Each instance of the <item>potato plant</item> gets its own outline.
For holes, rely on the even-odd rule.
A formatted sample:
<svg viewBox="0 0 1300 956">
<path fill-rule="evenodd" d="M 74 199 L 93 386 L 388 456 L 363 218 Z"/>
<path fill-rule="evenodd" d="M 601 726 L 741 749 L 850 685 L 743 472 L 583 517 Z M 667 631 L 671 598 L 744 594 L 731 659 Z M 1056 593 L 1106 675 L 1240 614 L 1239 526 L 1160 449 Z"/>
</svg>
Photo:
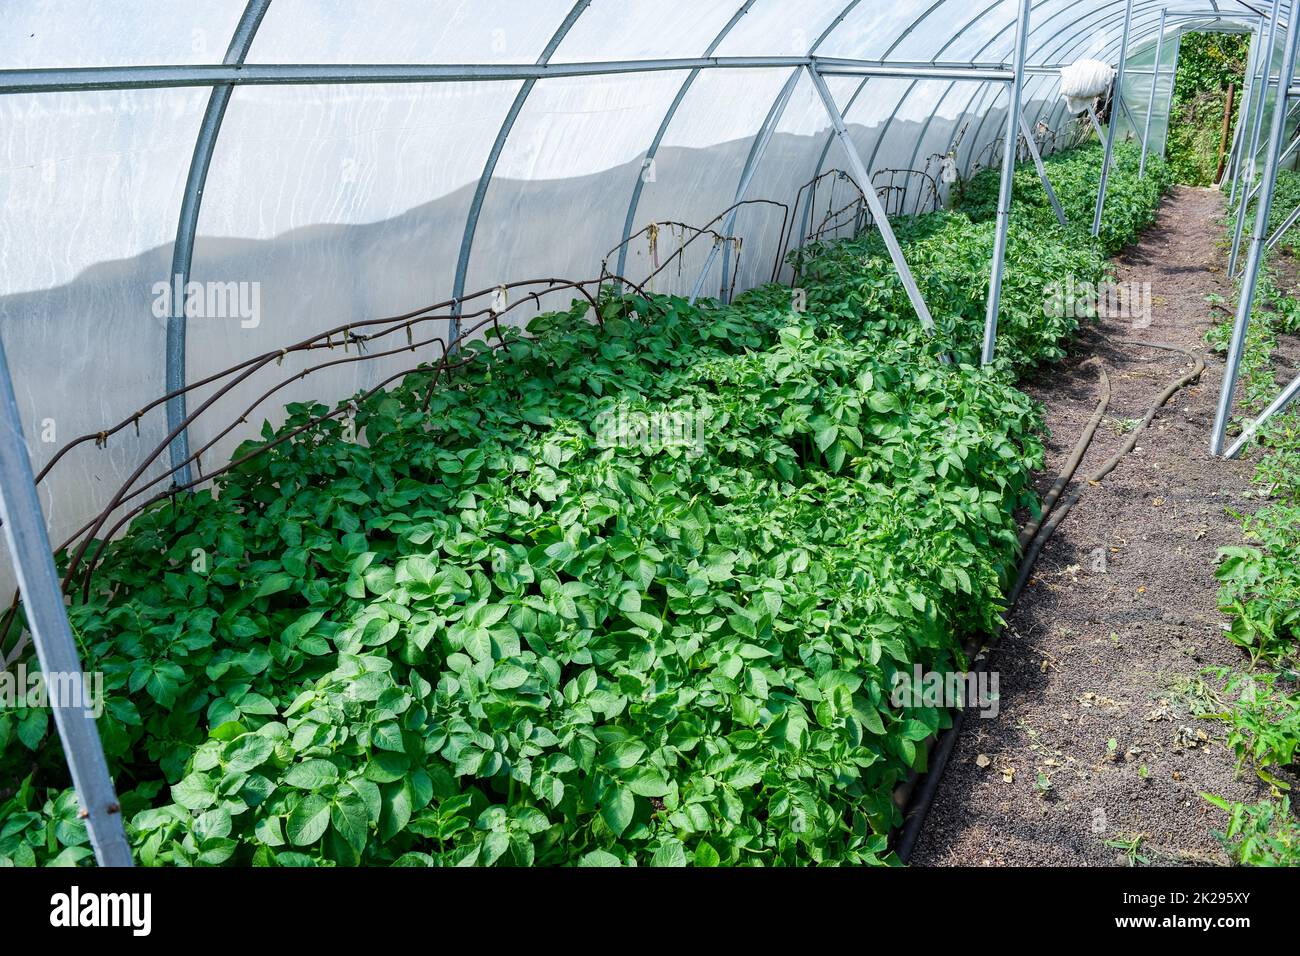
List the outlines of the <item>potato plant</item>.
<svg viewBox="0 0 1300 956">
<path fill-rule="evenodd" d="M 788 287 L 759 287 L 727 305 L 662 296 L 606 295 L 596 324 L 586 303 L 535 318 L 524 335 L 513 330 L 430 397 L 423 374 L 357 405 L 354 442 L 336 419 L 273 447 L 273 440 L 326 408 L 291 404 L 286 422 L 236 453 L 267 447 L 218 480 L 218 489 L 157 504 L 110 545 L 89 594 L 69 609 L 88 666 L 106 674 L 107 707 L 100 723 L 135 855 L 145 865 L 743 865 L 888 863 L 894 785 L 927 760 L 922 742 L 949 719 L 936 707 L 894 707 L 888 696 L 895 671 L 963 667 L 962 641 L 994 630 L 1017 558 L 1015 512 L 1036 507 L 1029 476 L 1042 463 L 1039 410 L 1015 385 L 1016 369 L 1057 355 L 1073 324 L 1045 315 L 1040 303 L 1063 268 L 1100 278 L 1100 255 L 1018 224 L 1010 248 L 1003 359 L 983 369 L 971 363 L 982 326 L 991 233 L 958 213 L 899 224 L 937 311 L 939 335 L 920 336 L 873 238 L 818 247 L 806 271 L 807 311 L 793 312 Z M 0 797 L 0 863 L 82 863 L 90 856 L 57 742 L 41 710 L 0 714 L 0 779 L 20 782 Z"/>
</svg>

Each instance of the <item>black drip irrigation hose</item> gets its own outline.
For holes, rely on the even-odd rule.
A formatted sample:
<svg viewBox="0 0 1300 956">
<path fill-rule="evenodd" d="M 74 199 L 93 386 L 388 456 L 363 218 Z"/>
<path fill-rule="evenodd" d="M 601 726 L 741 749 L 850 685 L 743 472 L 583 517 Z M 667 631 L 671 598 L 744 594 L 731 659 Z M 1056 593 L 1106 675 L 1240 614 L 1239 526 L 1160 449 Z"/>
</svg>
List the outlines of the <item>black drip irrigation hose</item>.
<svg viewBox="0 0 1300 956">
<path fill-rule="evenodd" d="M 1019 537 L 1019 549 L 1022 554 L 1064 489 L 1072 478 L 1090 445 L 1098 425 L 1104 416 L 1110 401 L 1109 378 L 1103 366 L 1100 370 L 1101 395 L 1092 416 L 1082 432 L 1057 478 L 1043 499 L 1038 516 L 1027 522 Z M 913 770 L 904 782 L 897 787 L 894 794 L 895 804 L 905 811 L 912 798 L 912 792 L 923 774 Z M 934 750 L 936 737 L 932 736 L 925 742 L 931 753 L 931 767 L 934 760 L 940 760 L 939 767 L 944 765 L 957 735 L 953 733 L 940 742 L 938 751 Z M 981 644 L 974 638 L 963 648 L 967 658 L 977 663 L 971 672 L 978 675 L 981 671 L 983 658 Z M 958 709 L 953 721 L 960 721 L 964 715 L 964 710 Z M 1092 358 L 1083 364 L 1099 364 L 1099 360 Z M 936 775 L 931 772 L 928 777 L 932 778 Z M 1009 602 L 1014 603 L 1014 595 Z"/>
<path fill-rule="evenodd" d="M 1199 379 L 1205 368 L 1204 358 L 1182 346 L 1128 339 L 1110 340 L 1122 344 L 1181 353 L 1189 357 L 1194 367 L 1169 385 L 1158 395 L 1139 424 L 1116 453 L 1087 477 L 1060 507 L 1053 507 L 1076 471 L 1093 438 L 1110 399 L 1109 379 L 1103 367 L 1101 371 L 1102 397 L 1059 476 L 1045 498 L 1038 518 L 1027 523 L 1020 536 L 1022 548 L 1028 543 L 1020 564 L 1017 579 L 1008 594 L 1004 617 L 1009 617 L 1026 585 L 1042 549 L 1067 514 L 1082 497 L 1089 484 L 1101 481 L 1114 470 L 1122 459 L 1133 450 L 1140 435 L 1174 393 Z M 914 801 L 910 798 L 920 775 L 915 773 L 895 790 L 895 800 L 901 806 L 908 807 L 895 851 L 900 861 L 905 864 L 909 861 L 927 817 L 941 779 L 964 723 L 965 707 L 957 707 L 951 725 L 938 739 L 931 737 L 928 744 L 931 748 L 927 771 Z M 1005 624 L 978 653 L 971 674 L 978 676 L 986 670 L 993 650 L 1002 636 Z"/>
<path fill-rule="evenodd" d="M 1072 479 L 1086 452 L 1107 410 L 1111 395 L 1109 378 L 1104 366 L 1094 357 L 1085 362 L 1081 368 L 1090 364 L 1098 364 L 1100 368 L 1100 382 L 1101 396 L 1093 413 L 1060 473 L 1042 500 L 1038 516 L 1028 521 L 1019 535 L 1019 549 L 1022 554 L 1037 534 L 1043 521 L 1047 518 L 1059 497 Z"/>
</svg>

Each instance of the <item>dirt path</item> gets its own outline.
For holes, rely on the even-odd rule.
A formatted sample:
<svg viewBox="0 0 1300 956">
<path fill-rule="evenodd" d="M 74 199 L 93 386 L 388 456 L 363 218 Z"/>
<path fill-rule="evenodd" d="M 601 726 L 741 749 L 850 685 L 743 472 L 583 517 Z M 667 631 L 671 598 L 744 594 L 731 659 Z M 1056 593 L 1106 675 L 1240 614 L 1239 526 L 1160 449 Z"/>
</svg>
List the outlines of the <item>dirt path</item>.
<svg viewBox="0 0 1300 956">
<path fill-rule="evenodd" d="M 1150 282 L 1153 305 L 1151 326 L 1137 329 L 1127 318 L 1088 324 L 1067 360 L 1028 388 L 1046 407 L 1051 436 L 1040 491 L 1050 484 L 1095 407 L 1099 392 L 1097 366 L 1078 367 L 1093 355 L 1106 364 L 1112 387 L 1111 406 L 1078 475 L 1091 472 L 1124 442 L 1125 419 L 1139 419 L 1163 386 L 1185 370 L 1182 356 L 1117 343 L 1127 337 L 1183 345 L 1208 356 L 1200 385 L 1178 392 L 1139 440 L 1137 447 L 1100 486 L 1090 487 L 1048 544 L 991 664 L 1000 676 L 1001 713 L 985 720 L 970 712 L 912 859 L 914 865 L 1104 865 L 1133 861 L 1124 845 L 1152 864 L 1226 862 L 1209 830 L 1224 819 L 1198 795 L 1202 790 L 1235 799 L 1257 799 L 1264 791 L 1251 779 L 1238 779 L 1219 723 L 1197 719 L 1198 708 L 1213 709 L 1200 671 L 1209 666 L 1242 665 L 1242 655 L 1222 635 L 1223 616 L 1216 611 L 1215 557 L 1219 546 L 1240 543 L 1239 526 L 1226 512 L 1254 509 L 1249 464 L 1211 458 L 1207 444 L 1224 363 L 1205 348 L 1202 336 L 1218 319 L 1204 299 L 1212 291 L 1231 299 L 1218 237 L 1224 197 L 1215 191 L 1178 187 L 1163 203 L 1158 220 L 1142 241 L 1117 260 L 1118 281 Z"/>
</svg>

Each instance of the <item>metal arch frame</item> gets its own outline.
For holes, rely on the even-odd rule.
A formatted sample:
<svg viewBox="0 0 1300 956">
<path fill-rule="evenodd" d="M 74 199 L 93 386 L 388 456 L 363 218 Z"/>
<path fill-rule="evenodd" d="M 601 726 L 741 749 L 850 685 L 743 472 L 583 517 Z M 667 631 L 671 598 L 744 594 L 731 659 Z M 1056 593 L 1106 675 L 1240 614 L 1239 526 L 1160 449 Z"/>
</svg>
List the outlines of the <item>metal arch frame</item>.
<svg viewBox="0 0 1300 956">
<path fill-rule="evenodd" d="M 882 59 L 887 59 L 920 25 L 929 16 L 947 4 L 950 0 L 938 0 L 903 30 L 884 52 Z M 883 126 L 865 166 L 869 170 L 873 168 L 880 144 L 889 126 L 902 104 L 916 84 L 915 79 L 900 95 L 890 115 Z M 814 171 L 814 178 L 820 175 L 836 135 L 833 129 L 827 135 Z M 869 81 L 868 76 L 857 86 L 841 113 L 847 124 L 848 113 Z M 806 202 L 802 221 L 800 240 L 802 245 L 810 221 L 811 205 Z M 944 53 L 957 36 L 976 21 L 972 20 L 935 52 L 936 58 Z M 983 12 L 988 12 L 1000 5 L 1001 0 L 995 0 Z M 867 184 L 862 184 L 863 189 L 867 189 Z"/>
<path fill-rule="evenodd" d="M 1092 33 L 1099 29 L 1108 29 L 1123 21 L 1124 13 L 1115 14 L 1112 9 L 1097 10 L 1098 17 L 1070 34 L 1052 49 L 1052 57 L 1073 60 L 1082 46 L 1088 42 Z M 1055 118 L 1064 110 L 1064 103 L 1045 100 L 1035 117 L 1035 123 L 1042 121 L 1043 110 L 1050 108 L 1048 123 L 1049 127 L 1059 121 Z M 1150 21 L 1146 16 L 1149 8 L 1144 4 L 1140 14 L 1135 12 L 1135 21 L 1141 16 L 1139 35 L 1144 37 L 1150 34 L 1144 28 Z M 1063 30 L 1045 42 L 1044 46 L 1058 40 Z M 1101 56 L 1109 58 L 1113 44 L 1102 51 Z"/>
<path fill-rule="evenodd" d="M 1256 209 L 1232 333 L 1211 436 L 1211 454 L 1224 454 L 1226 431 L 1229 421 L 1263 255 L 1274 190 L 1289 111 L 1289 102 L 1298 92 L 1291 86 L 1300 40 L 1300 26 L 1292 17 L 1288 24 L 1275 107 L 1271 116 L 1269 140 L 1259 198 Z M 1252 421 L 1227 451 L 1226 457 L 1235 458 L 1265 422 L 1282 409 L 1300 393 L 1300 376 L 1296 377 L 1257 419 Z M 1274 0 L 1272 23 L 1274 28 L 1280 18 L 1281 0 Z M 1271 69 L 1271 54 L 1268 59 Z"/>
<path fill-rule="evenodd" d="M 1248 57 L 1246 77 L 1246 86 L 1234 130 L 1233 150 L 1224 176 L 1231 179 L 1229 205 L 1235 202 L 1236 194 L 1239 184 L 1239 172 L 1245 136 L 1244 125 L 1248 120 L 1254 99 L 1258 69 L 1258 59 L 1262 54 L 1262 23 L 1253 31 Z"/>
<path fill-rule="evenodd" d="M 875 160 L 888 135 L 889 130 L 903 105 L 915 89 L 919 81 L 913 80 L 900 95 L 889 116 L 881 127 L 868 160 L 868 167 L 874 167 Z M 972 26 L 1002 4 L 1002 0 L 994 0 L 966 23 L 946 41 L 936 54 L 943 53 Z M 929 120 L 928 118 L 921 135 L 917 137 L 919 142 L 928 128 Z M 936 108 L 941 100 L 936 100 L 935 104 Z M 987 45 L 978 52 L 987 49 Z"/>
<path fill-rule="evenodd" d="M 734 194 L 733 204 L 743 202 L 759 159 L 765 151 L 790 99 L 803 68 L 795 69 L 783 84 L 753 139 Z M 701 294 L 708 274 L 724 246 L 721 288 L 725 290 L 730 266 L 729 244 L 724 241 L 714 243 L 710 251 L 688 298 L 689 304 L 694 304 Z M 739 207 L 732 209 L 724 221 L 721 231 L 724 236 L 731 235 L 739 212 Z"/>
<path fill-rule="evenodd" d="M 1059 40 L 1056 46 L 1052 47 L 1049 56 L 1054 61 L 1059 58 L 1071 59 L 1095 30 L 1111 28 L 1123 20 L 1123 15 L 1107 8 L 1095 10 L 1086 23 L 1078 24 L 1079 28 L 1069 33 L 1064 40 L 1059 39 L 1066 31 L 1059 31 L 1040 43 L 1033 53 L 1033 59 L 1040 59 L 1044 49 Z M 1134 25 L 1138 27 L 1136 33 L 1138 40 L 1144 40 L 1154 32 L 1149 27 L 1156 19 L 1150 15 L 1156 5 L 1167 0 L 1143 0 L 1140 13 L 1135 3 Z M 1202 13 L 1187 11 L 1168 14 L 1168 19 L 1190 19 L 1205 20 L 1228 19 L 1238 21 L 1255 19 L 1253 15 L 1243 14 L 1234 17 L 1220 13 Z M 1034 118 L 1033 125 L 1037 125 L 1042 119 L 1043 111 L 1051 106 L 1048 125 L 1055 126 L 1058 121 L 1054 118 L 1066 107 L 1060 102 L 1053 104 L 1045 98 Z M 1113 43 L 1101 52 L 1103 57 L 1109 58 L 1114 48 Z M 972 151 L 982 128 L 982 121 L 972 142 Z"/>
<path fill-rule="evenodd" d="M 1155 101 L 1156 90 L 1160 75 L 1160 70 L 1166 27 L 1168 8 L 1162 9 L 1157 37 L 1155 55 L 1142 136 L 1142 144 L 1139 168 L 1139 179 L 1144 177 L 1145 167 L 1148 151 L 1148 144 Z"/>
<path fill-rule="evenodd" d="M 43 513 L 33 475 L 4 347 L 0 340 L 0 517 L 42 674 L 60 674 L 62 685 L 80 694 L 81 701 L 49 701 L 96 860 L 102 866 L 130 867 L 133 863 L 124 832 L 120 807 L 84 686 L 83 669 L 68 619 Z"/>
<path fill-rule="evenodd" d="M 1211 23 L 1216 22 L 1227 22 L 1237 26 L 1244 26 L 1248 28 L 1243 31 L 1231 30 L 1223 30 L 1219 32 L 1253 32 L 1254 27 L 1248 27 L 1248 22 L 1256 18 L 1252 16 L 1242 15 L 1237 17 L 1221 16 L 1209 16 L 1202 14 L 1170 14 L 1169 19 L 1193 19 L 1199 22 Z M 1057 103 L 1051 115 L 1054 116 L 1059 115 L 1065 108 L 1064 103 Z M 1179 37 L 1187 31 L 1187 27 L 1180 25 L 1173 32 L 1175 36 Z M 1143 31 L 1140 35 L 1141 39 L 1145 39 L 1151 33 Z M 1071 53 L 1078 48 L 1081 39 L 1071 48 Z M 1179 58 L 1176 52 L 1174 62 L 1175 69 Z"/>
<path fill-rule="evenodd" d="M 1069 35 L 1068 39 L 1054 49 L 1055 56 L 1068 44 L 1073 43 L 1076 48 L 1086 35 L 1098 28 L 1110 25 L 1116 16 L 1106 8 L 1099 8 L 1091 13 L 1088 17 L 1100 17 L 1096 22 L 1089 22 Z M 981 117 L 972 139 L 969 158 L 973 159 L 981 131 L 991 112 L 991 105 L 975 110 Z M 1000 91 L 985 86 L 975 92 L 958 116 L 970 115 L 979 97 L 990 95 L 997 96 Z M 1032 59 L 1039 60 L 1043 49 L 1061 36 L 1064 30 L 1059 30 L 1039 42 L 1034 51 Z M 992 45 L 1000 40 L 1014 24 L 1010 24 L 992 35 L 976 55 L 982 55 Z M 1048 22 L 1069 13 L 1069 5 L 1064 5 L 1034 27 L 1033 33 L 1043 29 Z M 923 128 L 913 153 L 911 162 L 915 162 L 916 154 L 929 125 L 928 121 Z M 936 106 L 944 101 L 952 91 L 954 84 L 950 84 L 936 101 Z M 1042 106 L 1035 118 L 1035 125 L 1041 117 Z M 1153 4 L 1163 0 L 1147 0 Z M 1076 26 L 1079 21 L 1069 21 Z M 1044 79 L 1050 78 L 1043 74 Z"/>
<path fill-rule="evenodd" d="M 1257 36 L 1253 31 L 1243 78 L 1243 89 L 1233 130 L 1231 146 L 1225 166 L 1217 184 L 1221 187 L 1228 180 L 1232 181 L 1229 203 L 1234 202 L 1237 181 L 1235 176 L 1243 132 L 1242 123 L 1246 113 L 1247 104 L 1253 100 L 1253 81 L 1255 70 L 1255 60 L 1258 50 Z"/>
<path fill-rule="evenodd" d="M 1074 22 L 1078 28 L 1071 32 L 1062 41 L 1061 36 L 1067 32 L 1062 29 L 1041 42 L 1034 52 L 1035 60 L 1041 56 L 1044 49 L 1056 42 L 1049 55 L 1052 60 L 1062 57 L 1072 59 L 1080 47 L 1085 44 L 1096 30 L 1109 28 L 1122 21 L 1125 15 L 1114 13 L 1110 8 L 1102 8 L 1094 12 L 1086 22 Z M 1055 118 L 1064 107 L 1063 103 L 1053 103 L 1045 97 L 1034 118 L 1032 126 L 1036 126 L 1042 119 L 1043 111 L 1051 106 L 1048 125 L 1053 127 L 1058 122 Z M 1153 20 L 1146 17 L 1149 10 L 1162 0 L 1146 0 L 1142 14 L 1145 18 L 1140 35 L 1144 37 L 1151 33 L 1144 28 Z M 982 119 L 972 140 L 972 158 L 983 127 Z M 1114 44 L 1104 49 L 1101 55 L 1108 58 Z"/>
<path fill-rule="evenodd" d="M 1017 134 L 1018 126 L 1024 122 L 1021 112 L 1023 91 L 1021 73 L 1025 60 L 1032 4 L 1032 0 L 1020 0 L 1019 15 L 1017 19 L 1014 58 L 1016 76 L 1010 88 L 1010 100 L 1007 116 L 1003 166 L 1001 174 L 994 243 L 992 272 L 986 306 L 986 316 L 982 350 L 982 364 L 990 364 L 994 359 L 1002 282 L 1011 208 L 1014 170 L 1019 138 Z"/>
<path fill-rule="evenodd" d="M 1103 20 L 1090 24 L 1084 29 L 1072 33 L 1064 43 L 1054 48 L 1054 56 L 1073 57 L 1082 45 L 1087 42 L 1088 34 L 1095 29 L 1110 27 L 1123 16 L 1111 14 Z M 1059 122 L 1058 118 L 1066 109 L 1063 101 L 1054 102 L 1049 98 L 1045 98 L 1034 118 L 1035 125 L 1043 121 L 1043 110 L 1050 110 L 1046 122 L 1049 127 L 1055 127 Z M 1189 12 L 1185 13 L 1170 14 L 1168 18 L 1187 17 L 1202 20 L 1225 19 L 1217 15 Z M 1145 28 L 1151 21 L 1144 9 L 1142 25 L 1137 31 L 1138 38 L 1144 39 L 1153 33 Z M 1135 13 L 1135 24 L 1139 21 Z M 1109 56 L 1109 51 L 1102 55 Z"/>
<path fill-rule="evenodd" d="M 641 195 L 644 189 L 647 171 L 653 164 L 663 140 L 674 116 L 701 72 L 695 68 L 686 77 L 661 121 L 644 157 L 641 170 L 634 185 L 621 237 L 616 273 L 620 277 L 626 275 L 627 249 Z M 706 57 L 711 56 L 758 0 L 746 0 L 714 38 L 702 54 Z"/>
<path fill-rule="evenodd" d="M 185 290 L 190 277 L 194 244 L 204 188 L 222 123 L 233 89 L 230 85 L 213 86 L 198 133 L 181 203 L 169 279 L 171 299 L 166 329 L 165 392 L 175 394 L 166 403 L 167 432 L 176 434 L 168 447 L 175 484 L 188 485 L 191 480 L 188 428 L 185 424 L 188 397 L 183 391 L 186 384 L 186 337 Z M 229 66 L 243 63 L 272 0 L 249 0 L 230 39 L 223 62 Z"/>
<path fill-rule="evenodd" d="M 924 330 L 932 334 L 935 328 L 933 319 L 917 285 L 875 190 L 869 187 L 870 175 L 849 135 L 843 118 L 824 80 L 811 64 L 806 70 L 822 102 L 827 114 L 844 148 L 854 173 L 861 181 L 869 184 L 863 191 L 863 195 L 868 207 L 877 223 L 887 250 L 912 305 Z"/>
<path fill-rule="evenodd" d="M 1107 125 L 1107 132 L 1091 234 L 1095 237 L 1099 236 L 1103 219 L 1104 206 L 1117 129 L 1119 125 L 1119 117 L 1112 108 Z M 1123 87 L 1132 22 L 1134 0 L 1126 0 L 1126 10 L 1117 71 L 1113 86 L 1113 99 L 1119 103 L 1123 103 Z"/>
<path fill-rule="evenodd" d="M 916 29 L 923 21 L 946 4 L 950 0 L 937 0 L 915 19 L 891 42 L 882 55 L 882 59 L 887 59 Z M 833 129 L 826 137 L 817 162 L 814 168 L 813 178 L 820 176 L 831 147 L 836 138 Z M 864 77 L 849 98 L 840 115 L 847 120 L 847 115 L 869 81 L 870 77 Z M 804 206 L 804 212 L 800 227 L 800 246 L 805 239 L 811 216 L 811 196 Z M 874 150 L 866 165 L 869 169 L 874 164 L 875 154 Z M 941 54 L 948 44 L 936 51 L 936 57 Z"/>
<path fill-rule="evenodd" d="M 1089 16 L 1101 16 L 1101 20 L 1083 27 L 1071 34 L 1068 43 L 1088 34 L 1097 28 L 1109 24 L 1111 15 L 1106 8 L 1101 8 Z M 979 141 L 984 124 L 992 113 L 991 103 L 976 111 L 981 117 L 971 141 L 968 163 L 977 155 L 975 148 Z M 995 97 L 1000 94 L 1000 90 L 991 89 L 987 85 L 973 93 L 964 110 L 957 115 L 961 116 L 970 115 L 978 98 L 991 94 Z M 998 42 L 1015 24 L 1009 24 L 991 36 L 985 44 L 977 51 L 976 56 L 982 55 L 994 44 Z M 909 164 L 914 164 L 922 142 L 927 134 L 934 113 L 932 112 L 917 138 Z M 1039 43 L 1035 49 L 1033 59 L 1036 61 L 1040 59 L 1043 48 L 1058 38 L 1065 30 L 1060 30 Z M 1065 5 L 1047 17 L 1042 24 L 1037 25 L 1034 30 L 1043 29 L 1048 22 L 1069 12 L 1069 6 Z M 936 110 L 945 101 L 956 85 L 951 83 L 938 98 L 935 104 Z M 1035 125 L 1041 115 L 1041 106 L 1038 114 L 1035 118 Z M 991 7 L 981 13 L 980 20 Z M 961 36 L 965 28 L 953 37 Z M 882 139 L 887 129 L 882 129 Z M 1148 0 L 1153 3 L 1161 0 Z M 964 166 L 964 173 L 969 170 Z M 1058 51 L 1063 47 L 1057 46 Z"/>
<path fill-rule="evenodd" d="M 1067 44 L 1090 33 L 1107 22 L 1110 14 L 1107 8 L 1098 8 L 1089 14 L 1089 21 L 1081 25 L 1079 20 L 1070 21 L 1070 24 L 1081 27 L 1069 35 L 1069 39 L 1056 47 L 1058 53 Z M 977 111 L 982 117 L 971 140 L 971 158 L 976 154 L 975 147 L 979 141 L 983 126 L 989 114 L 989 108 L 982 105 Z M 1061 36 L 1066 30 L 1058 30 L 1038 42 L 1033 54 L 1034 59 L 1040 58 L 1042 50 Z M 1069 6 L 1065 5 L 1048 16 L 1040 23 L 1035 26 L 1033 32 L 1043 31 L 1050 22 L 1069 13 Z M 989 90 L 985 89 L 976 92 L 968 102 L 963 113 L 971 113 L 978 98 L 989 94 Z M 1034 117 L 1034 126 L 1041 120 L 1042 106 Z M 1006 31 L 1005 29 L 992 37 L 990 42 L 997 41 Z M 1091 18 L 1102 18 L 1094 23 Z"/>
<path fill-rule="evenodd" d="M 1240 174 L 1246 138 L 1244 124 L 1251 119 L 1255 94 L 1260 82 L 1260 59 L 1263 55 L 1264 31 L 1264 21 L 1261 20 L 1253 32 L 1247 77 L 1248 81 L 1247 95 L 1239 112 L 1237 128 L 1234 132 L 1234 154 L 1229 168 L 1232 181 L 1230 196 L 1230 203 L 1234 201 L 1240 184 Z M 1225 176 L 1230 174 L 1225 170 Z"/>
<path fill-rule="evenodd" d="M 1228 274 L 1230 278 L 1236 275 L 1236 266 L 1245 224 L 1246 209 L 1253 194 L 1259 190 L 1252 188 L 1256 181 L 1256 158 L 1268 93 L 1273 84 L 1272 73 L 1272 61 L 1276 45 L 1276 36 L 1282 0 L 1274 0 L 1273 15 L 1270 20 L 1267 38 L 1260 52 L 1261 68 L 1258 84 L 1259 93 L 1251 115 L 1251 132 L 1248 151 L 1243 157 L 1239 173 L 1244 174 L 1245 194 L 1238 206 L 1228 264 Z M 1280 71 L 1275 109 L 1285 98 L 1285 87 L 1290 81 L 1289 77 L 1284 84 Z"/>
<path fill-rule="evenodd" d="M 454 346 L 460 331 L 461 299 L 463 295 L 478 222 L 492 178 L 511 131 L 535 84 L 535 78 L 523 82 L 506 114 L 491 147 L 468 210 L 453 281 L 451 317 L 449 322 L 448 343 Z M 554 32 L 536 61 L 536 65 L 545 66 L 580 17 L 590 5 L 593 0 L 577 0 L 567 15 Z"/>
<path fill-rule="evenodd" d="M 918 134 L 908 163 L 909 167 L 915 164 L 922 143 L 926 137 L 932 121 L 942 103 L 946 101 L 955 88 L 955 84 L 950 84 L 935 100 L 934 108 Z M 969 115 L 976 101 L 983 97 L 989 97 L 991 101 L 1001 94 L 1001 89 L 984 84 L 974 91 L 967 103 L 966 108 L 958 113 L 958 117 Z M 978 141 L 980 132 L 992 111 L 992 101 L 986 105 L 982 104 L 978 112 L 981 117 L 971 141 L 971 151 L 968 158 L 974 159 L 974 144 Z M 1014 21 L 990 36 L 975 55 L 983 55 L 990 47 L 999 42 L 1007 32 L 1015 26 Z M 1032 29 L 1041 29 L 1054 18 L 1068 12 L 1069 6 L 1064 4 L 1061 9 L 1051 14 L 1040 24 Z M 988 11 L 1002 4 L 998 3 L 984 10 L 977 19 L 982 20 Z M 969 28 L 969 24 L 951 38 L 955 40 Z M 919 196 L 918 202 L 914 209 L 919 212 Z M 887 130 L 882 128 L 882 140 Z"/>
<path fill-rule="evenodd" d="M 753 176 L 798 81 L 803 68 L 795 68 L 779 92 L 755 136 L 745 163 L 741 171 L 734 197 L 734 204 L 743 201 Z M 821 46 L 859 4 L 862 0 L 851 0 L 828 24 L 806 52 L 810 59 Z M 689 299 L 692 304 L 696 301 L 708 273 L 720 250 L 720 246 L 716 243 L 711 249 Z M 738 206 L 730 212 L 721 230 L 725 236 L 731 234 L 740 211 Z M 730 263 L 730 248 L 728 244 L 723 251 L 723 267 L 721 287 L 725 291 Z"/>
<path fill-rule="evenodd" d="M 898 269 L 906 281 L 910 276 L 902 259 L 902 253 L 893 249 L 896 241 L 874 191 L 870 187 L 870 170 L 889 125 L 916 85 L 914 80 L 900 96 L 890 116 L 877 138 L 870 160 L 864 165 L 848 135 L 842 115 L 832 111 L 833 101 L 815 69 L 809 69 L 825 101 L 836 135 L 842 140 L 857 175 L 865 186 L 864 194 Z M 993 359 L 1010 210 L 1011 179 L 1014 169 L 1014 152 L 1018 138 L 1010 132 L 1007 136 L 1011 158 L 1006 163 L 999 196 L 998 215 L 992 259 L 989 296 L 986 305 L 986 322 L 981 361 L 986 365 Z M 1018 15 L 1013 24 L 997 32 L 975 55 L 980 55 L 1010 27 L 1016 31 L 1011 83 L 1012 107 L 1008 114 L 1008 131 L 1014 130 L 1023 120 L 1020 109 L 1032 0 L 1020 0 Z M 994 3 L 949 38 L 935 54 L 940 55 L 972 24 L 977 22 L 998 5 Z M 913 158 L 929 125 L 931 115 L 923 128 L 913 152 Z M 859 86 L 849 101 L 851 106 L 865 84 Z M 1048 193 L 1056 205 L 1050 184 L 1043 178 Z M 940 6 L 936 4 L 922 18 L 926 17 Z M 819 163 L 819 171 L 826 154 L 825 149 Z M 917 290 L 913 303 L 921 298 Z"/>
</svg>

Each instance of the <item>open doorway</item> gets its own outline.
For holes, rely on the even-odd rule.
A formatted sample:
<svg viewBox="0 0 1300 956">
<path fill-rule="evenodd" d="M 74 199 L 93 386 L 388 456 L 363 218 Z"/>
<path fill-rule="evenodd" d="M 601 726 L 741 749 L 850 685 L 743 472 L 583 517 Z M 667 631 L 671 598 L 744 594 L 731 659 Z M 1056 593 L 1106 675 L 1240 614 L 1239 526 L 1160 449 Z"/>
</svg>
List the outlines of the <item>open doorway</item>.
<svg viewBox="0 0 1300 956">
<path fill-rule="evenodd" d="M 1232 134 L 1241 104 L 1250 37 L 1246 34 L 1189 32 L 1181 36 L 1167 142 L 1167 160 L 1175 182 L 1208 187 L 1219 180 L 1232 144 Z"/>
</svg>

